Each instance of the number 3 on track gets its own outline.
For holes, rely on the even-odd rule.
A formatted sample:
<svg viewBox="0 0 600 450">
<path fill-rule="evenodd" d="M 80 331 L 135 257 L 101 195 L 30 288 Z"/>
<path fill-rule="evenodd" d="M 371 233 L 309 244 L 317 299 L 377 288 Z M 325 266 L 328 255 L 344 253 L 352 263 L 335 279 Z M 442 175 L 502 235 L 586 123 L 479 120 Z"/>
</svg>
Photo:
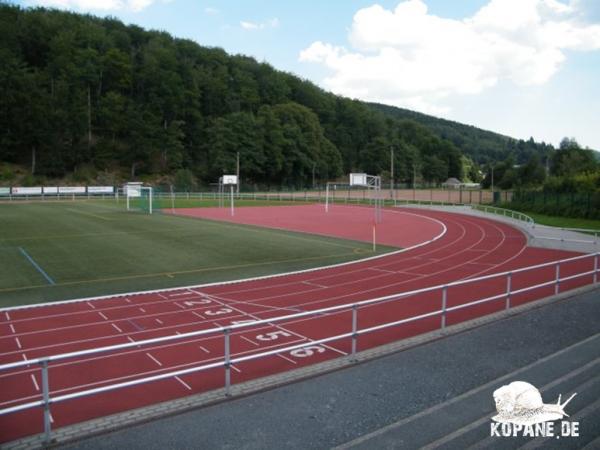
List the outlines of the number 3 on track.
<svg viewBox="0 0 600 450">
<path fill-rule="evenodd" d="M 315 352 L 320 353 L 321 353 L 325 352 L 325 348 L 324 348 L 320 346 L 308 346 L 310 347 L 305 347 L 293 350 L 289 354 L 294 357 L 301 358 L 312 356 Z"/>
<path fill-rule="evenodd" d="M 230 313 L 234 310 L 227 308 L 220 308 L 222 309 L 214 310 L 208 310 L 203 313 L 207 315 L 210 316 L 221 315 Z"/>
</svg>

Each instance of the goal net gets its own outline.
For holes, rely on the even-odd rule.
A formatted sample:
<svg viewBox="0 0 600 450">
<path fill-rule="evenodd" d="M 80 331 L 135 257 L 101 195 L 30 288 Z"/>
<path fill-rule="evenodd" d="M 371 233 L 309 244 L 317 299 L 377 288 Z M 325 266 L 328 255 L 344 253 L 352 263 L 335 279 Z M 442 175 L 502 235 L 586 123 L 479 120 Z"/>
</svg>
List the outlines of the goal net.
<svg viewBox="0 0 600 450">
<path fill-rule="evenodd" d="M 151 214 L 156 211 L 155 198 L 153 188 L 148 186 L 144 186 L 140 183 L 127 183 L 123 189 L 123 193 L 126 198 L 127 211 L 136 211 Z"/>
</svg>

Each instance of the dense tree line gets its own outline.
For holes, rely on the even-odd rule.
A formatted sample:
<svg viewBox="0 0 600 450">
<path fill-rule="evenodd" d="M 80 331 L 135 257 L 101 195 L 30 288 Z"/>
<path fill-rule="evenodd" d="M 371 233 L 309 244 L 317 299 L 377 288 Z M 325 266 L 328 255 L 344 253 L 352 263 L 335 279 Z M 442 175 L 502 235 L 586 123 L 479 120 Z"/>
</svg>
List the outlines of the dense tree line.
<svg viewBox="0 0 600 450">
<path fill-rule="evenodd" d="M 390 165 L 390 149 L 394 149 L 396 182 L 410 182 L 415 175 L 424 181 L 440 182 L 451 176 L 462 179 L 465 158 L 460 146 L 412 119 L 394 117 L 367 104 L 326 93 L 311 83 L 245 56 L 227 54 L 221 49 L 203 47 L 189 40 L 174 38 L 166 33 L 146 30 L 109 18 L 105 19 L 45 9 L 27 9 L 0 3 L 0 161 L 26 165 L 37 177 L 60 177 L 73 172 L 85 173 L 85 169 L 120 171 L 127 179 L 149 175 L 191 174 L 203 184 L 214 182 L 222 173 L 235 171 L 236 154 L 240 155 L 241 174 L 246 183 L 286 186 L 308 186 L 314 177 L 319 181 L 333 179 L 354 170 L 384 175 Z"/>
</svg>

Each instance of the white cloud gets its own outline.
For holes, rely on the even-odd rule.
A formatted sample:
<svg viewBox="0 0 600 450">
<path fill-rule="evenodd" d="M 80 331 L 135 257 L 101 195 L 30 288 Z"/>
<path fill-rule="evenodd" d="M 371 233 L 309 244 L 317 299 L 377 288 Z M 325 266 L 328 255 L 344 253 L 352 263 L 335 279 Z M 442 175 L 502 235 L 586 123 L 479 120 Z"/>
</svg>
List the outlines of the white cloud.
<svg viewBox="0 0 600 450">
<path fill-rule="evenodd" d="M 217 9 L 213 7 L 206 7 L 204 10 L 204 12 L 208 15 L 215 15 L 219 14 L 220 11 Z"/>
<path fill-rule="evenodd" d="M 279 27 L 280 23 L 278 18 L 273 18 L 263 22 L 259 23 L 247 21 L 240 21 L 240 26 L 244 29 L 249 31 L 253 31 L 260 30 L 268 28 L 275 28 Z"/>
<path fill-rule="evenodd" d="M 34 5 L 64 9 L 88 11 L 130 10 L 138 12 L 146 8 L 158 0 L 26 0 L 27 5 Z M 169 3 L 174 0 L 159 0 L 163 3 Z"/>
<path fill-rule="evenodd" d="M 559 69 L 566 58 L 565 50 L 587 51 L 600 49 L 600 25 L 579 23 L 578 0 L 568 4 L 555 0 L 492 0 L 471 17 L 460 20 L 442 18 L 429 14 L 424 0 L 407 0 L 399 3 L 394 10 L 387 10 L 378 4 L 356 11 L 348 36 L 351 49 L 316 41 L 300 53 L 298 60 L 322 64 L 332 72 L 323 82 L 326 87 L 342 95 L 418 109 L 430 113 L 439 114 L 448 110 L 443 101 L 450 95 L 476 94 L 496 85 L 500 80 L 507 80 L 521 86 L 540 85 L 548 81 Z"/>
</svg>

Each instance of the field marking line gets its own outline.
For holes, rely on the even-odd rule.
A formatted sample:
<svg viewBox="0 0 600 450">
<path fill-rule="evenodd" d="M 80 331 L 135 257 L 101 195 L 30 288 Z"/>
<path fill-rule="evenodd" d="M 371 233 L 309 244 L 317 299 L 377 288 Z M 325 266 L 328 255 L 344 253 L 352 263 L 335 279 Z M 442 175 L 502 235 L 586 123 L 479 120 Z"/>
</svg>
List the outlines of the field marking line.
<svg viewBox="0 0 600 450">
<path fill-rule="evenodd" d="M 39 393 L 40 389 L 34 374 L 30 374 L 31 379 L 36 390 L 37 392 L 38 390 Z"/>
<path fill-rule="evenodd" d="M 186 310 L 187 310 L 187 308 L 183 306 L 176 302 L 171 302 L 175 305 L 181 309 Z"/>
<path fill-rule="evenodd" d="M 20 341 L 18 337 L 16 337 L 14 338 L 16 342 L 19 349 L 22 349 L 22 346 Z"/>
<path fill-rule="evenodd" d="M 238 336 L 242 339 L 246 341 L 255 346 L 260 346 L 260 344 L 244 336 Z"/>
<path fill-rule="evenodd" d="M 227 304 L 222 302 L 216 298 L 204 293 L 197 293 L 200 295 L 204 295 L 209 298 L 214 298 L 215 301 L 219 303 L 223 306 L 227 308 L 231 308 L 237 311 L 244 316 L 250 317 L 256 320 L 261 320 L 259 317 L 251 313 L 246 312 L 232 305 Z M 288 329 L 280 325 L 274 324 L 270 324 L 275 328 L 285 332 L 289 333 L 309 342 L 314 342 L 314 340 L 298 333 Z M 327 344 L 319 344 L 323 347 L 328 348 L 333 351 L 341 354 L 345 356 L 348 354 Z"/>
<path fill-rule="evenodd" d="M 237 372 L 240 373 L 243 371 L 235 366 L 236 365 L 230 364 L 230 367 Z"/>
<path fill-rule="evenodd" d="M 144 308 L 140 307 L 138 308 L 142 313 L 146 313 L 146 310 Z"/>
<path fill-rule="evenodd" d="M 178 376 L 173 377 L 178 381 L 185 387 L 189 390 L 191 390 L 193 389 Z"/>
<path fill-rule="evenodd" d="M 18 247 L 18 248 L 21 253 L 34 267 L 47 281 L 50 285 L 56 285 L 55 281 L 43 270 L 40 266 L 27 252 L 23 247 Z"/>
<path fill-rule="evenodd" d="M 87 305 L 91 307 L 89 308 L 96 309 L 94 305 L 90 302 L 86 302 Z"/>
<path fill-rule="evenodd" d="M 206 353 L 208 353 L 206 354 L 210 353 L 210 351 L 201 345 L 197 346 Z"/>
<path fill-rule="evenodd" d="M 206 318 L 202 315 L 196 312 L 197 311 L 192 311 L 192 314 L 198 317 L 203 320 L 206 320 Z"/>
<path fill-rule="evenodd" d="M 98 312 L 99 315 L 106 321 L 110 320 L 108 318 L 108 317 L 101 312 Z"/>
<path fill-rule="evenodd" d="M 320 284 L 314 283 L 310 281 L 302 281 L 302 283 L 310 286 L 317 287 L 323 289 L 325 289 L 329 287 L 330 286 L 325 286 Z"/>
<path fill-rule="evenodd" d="M 278 354 L 275 355 L 283 359 L 296 365 L 298 364 L 297 362 L 278 353 Z"/>
<path fill-rule="evenodd" d="M 7 312 L 6 310 L 5 315 L 6 319 L 9 321 L 11 320 L 10 317 L 8 310 Z"/>
<path fill-rule="evenodd" d="M 112 326 L 120 333 L 124 332 L 114 323 L 111 323 Z"/>
<path fill-rule="evenodd" d="M 11 332 L 14 334 L 16 334 L 16 332 L 13 324 L 11 322 L 10 326 Z"/>
<path fill-rule="evenodd" d="M 158 365 L 162 367 L 164 365 L 159 361 L 153 356 L 148 352 L 145 353 L 145 354 Z"/>
<path fill-rule="evenodd" d="M 107 218 L 97 214 L 86 212 L 75 209 L 69 208 L 64 208 L 68 211 L 74 212 L 79 214 L 89 216 L 103 220 L 109 221 L 113 221 L 114 219 Z"/>
<path fill-rule="evenodd" d="M 207 364 L 213 362 L 222 360 L 224 356 L 215 356 L 207 359 L 177 364 L 170 366 L 165 366 L 161 369 L 153 369 L 112 378 L 59 389 L 54 393 L 58 394 L 67 393 L 79 389 L 84 389 L 101 385 L 113 383 L 148 375 L 149 376 L 169 370 L 177 370 L 181 368 L 194 366 L 200 363 Z M 146 349 L 138 349 L 123 353 L 101 356 L 83 360 L 57 364 L 52 367 L 59 367 L 102 359 L 110 358 L 116 356 L 122 356 L 134 353 L 141 354 Z M 0 406 L 6 406 L 14 403 L 26 401 L 36 398 L 35 396 L 21 397 L 23 398 L 12 399 L 0 402 Z M 19 375 L 24 375 L 38 370 L 38 367 L 9 374 L 10 376 Z M 249 350 L 236 353 L 231 355 L 232 358 L 254 353 Z M 283 344 L 271 345 L 261 348 L 264 350 L 269 350 L 280 346 Z M 193 341 L 187 342 L 184 344 L 193 344 L 207 339 L 198 339 Z M 291 345 L 302 342 L 303 338 L 287 343 Z M 153 348 L 152 350 L 168 347 L 168 345 Z"/>
<path fill-rule="evenodd" d="M 155 318 L 155 321 L 161 325 L 165 324 L 164 323 L 163 321 L 157 318 Z"/>
</svg>

